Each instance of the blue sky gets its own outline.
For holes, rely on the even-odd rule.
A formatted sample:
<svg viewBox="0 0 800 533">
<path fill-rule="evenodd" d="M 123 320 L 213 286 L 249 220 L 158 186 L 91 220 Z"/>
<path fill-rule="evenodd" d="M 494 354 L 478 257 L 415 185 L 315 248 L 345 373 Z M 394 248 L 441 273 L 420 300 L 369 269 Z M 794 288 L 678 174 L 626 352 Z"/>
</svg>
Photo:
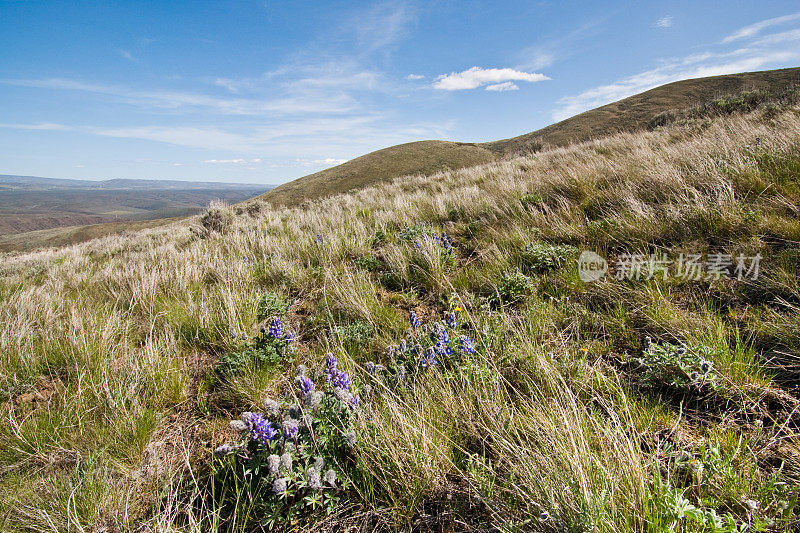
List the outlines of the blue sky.
<svg viewBox="0 0 800 533">
<path fill-rule="evenodd" d="M 281 183 L 382 147 L 422 139 L 489 141 L 525 133 L 586 110 L 677 79 L 800 65 L 800 6 L 795 2 L 499 2 L 457 1 L 329 2 L 218 1 L 52 2 L 0 0 L 0 173 L 88 179 L 145 178 Z"/>
</svg>

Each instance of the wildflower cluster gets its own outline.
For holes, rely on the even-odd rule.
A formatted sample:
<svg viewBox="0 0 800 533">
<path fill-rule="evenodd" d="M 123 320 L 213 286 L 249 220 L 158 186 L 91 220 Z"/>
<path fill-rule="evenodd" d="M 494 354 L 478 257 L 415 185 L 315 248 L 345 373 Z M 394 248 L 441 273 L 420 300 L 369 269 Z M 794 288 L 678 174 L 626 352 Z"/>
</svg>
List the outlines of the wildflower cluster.
<svg viewBox="0 0 800 533">
<path fill-rule="evenodd" d="M 349 488 L 349 476 L 342 475 L 351 461 L 352 448 L 357 446 L 358 440 L 350 421 L 360 397 L 353 392 L 355 385 L 346 372 L 338 369 L 338 362 L 332 354 L 327 355 L 324 372 L 328 386 L 319 389 L 305 367 L 298 367 L 295 380 L 301 403 L 283 402 L 268 398 L 263 401 L 263 412 L 244 412 L 239 419 L 231 421 L 231 428 L 240 433 L 238 442 L 221 446 L 214 451 L 215 456 L 221 458 L 231 456 L 238 475 L 252 483 L 254 487 L 269 487 L 269 492 L 259 491 L 259 504 L 263 506 L 263 515 L 271 518 L 270 528 L 281 525 L 281 521 L 322 507 L 332 510 L 338 502 L 340 490 Z"/>
<path fill-rule="evenodd" d="M 350 406 L 357 406 L 359 402 L 359 396 L 351 392 L 352 381 L 349 375 L 338 368 L 338 360 L 332 353 L 328 353 L 326 357 L 325 371 L 326 382 L 333 387 L 333 394 L 342 404 Z"/>
<path fill-rule="evenodd" d="M 669 343 L 656 344 L 650 337 L 646 337 L 644 350 L 641 357 L 634 361 L 637 368 L 641 370 L 642 380 L 647 384 L 653 386 L 666 386 L 685 391 L 694 390 L 700 392 L 716 391 L 720 386 L 719 378 L 713 370 L 713 363 L 709 360 L 710 348 L 703 346 L 690 348 L 686 346 L 676 346 Z"/>
<path fill-rule="evenodd" d="M 406 331 L 406 336 L 397 344 L 391 345 L 386 348 L 386 354 L 391 362 L 390 367 L 394 368 L 395 372 L 394 379 L 402 382 L 406 376 L 406 367 L 414 369 L 415 373 L 422 369 L 430 369 L 445 362 L 447 366 L 452 366 L 457 363 L 452 356 L 457 355 L 464 356 L 476 353 L 475 340 L 460 332 L 457 315 L 452 310 L 444 314 L 444 321 L 422 324 L 416 313 L 412 310 L 409 314 L 409 327 Z M 365 366 L 370 373 L 375 374 L 370 370 L 381 366 L 369 363 Z"/>
<path fill-rule="evenodd" d="M 236 372 L 251 364 L 262 365 L 274 365 L 290 359 L 294 352 L 294 334 L 286 330 L 282 321 L 279 317 L 273 317 L 267 326 L 262 325 L 260 329 L 260 335 L 250 338 L 244 333 L 238 333 L 231 328 L 230 334 L 232 339 L 236 342 L 237 350 L 223 355 L 220 359 L 220 367 L 223 372 L 229 373 Z"/>
<path fill-rule="evenodd" d="M 414 241 L 414 245 L 417 249 L 422 247 L 422 243 L 428 241 L 440 246 L 443 249 L 448 252 L 453 250 L 453 240 L 444 232 L 440 234 L 427 235 L 423 235 L 418 239 Z"/>
</svg>

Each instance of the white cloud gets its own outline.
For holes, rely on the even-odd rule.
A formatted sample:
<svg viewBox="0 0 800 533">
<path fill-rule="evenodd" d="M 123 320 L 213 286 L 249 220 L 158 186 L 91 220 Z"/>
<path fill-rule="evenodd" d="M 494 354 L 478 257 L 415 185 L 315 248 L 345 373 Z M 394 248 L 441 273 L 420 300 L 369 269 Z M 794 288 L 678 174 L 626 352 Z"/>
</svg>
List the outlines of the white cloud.
<svg viewBox="0 0 800 533">
<path fill-rule="evenodd" d="M 424 75 L 414 74 L 408 74 L 410 75 L 406 76 L 406 79 L 411 80 L 420 80 L 425 78 L 425 76 Z"/>
<path fill-rule="evenodd" d="M 539 73 L 529 73 L 507 68 L 500 69 L 496 68 L 485 69 L 476 66 L 458 73 L 454 72 L 447 75 L 440 75 L 433 84 L 434 88 L 447 91 L 473 89 L 490 84 L 501 84 L 508 81 L 519 81 L 536 82 L 551 79 L 544 75 Z"/>
<path fill-rule="evenodd" d="M 260 163 L 262 159 L 253 159 L 249 160 L 241 158 L 235 159 L 216 159 L 204 160 L 203 163 L 212 164 L 247 164 Z"/>
<path fill-rule="evenodd" d="M 666 16 L 661 18 L 656 21 L 656 26 L 660 28 L 669 28 L 673 26 L 673 17 L 671 16 Z"/>
<path fill-rule="evenodd" d="M 508 81 L 503 83 L 488 85 L 486 88 L 487 91 L 497 91 L 497 92 L 518 90 L 519 88 L 514 82 Z"/>
<path fill-rule="evenodd" d="M 770 19 L 768 24 L 761 23 L 755 24 L 737 32 L 737 39 L 750 39 L 747 43 L 741 47 L 730 51 L 715 52 L 707 51 L 665 61 L 659 66 L 622 79 L 613 83 L 592 88 L 575 95 L 567 96 L 560 99 L 552 115 L 554 120 L 562 120 L 587 110 L 607 104 L 667 83 L 687 79 L 736 73 L 791 65 L 800 58 L 800 29 L 786 31 L 754 38 L 763 28 L 777 24 L 776 19 Z M 787 22 L 789 18 L 781 16 L 781 22 Z"/>
<path fill-rule="evenodd" d="M 344 163 L 348 161 L 348 159 L 333 158 L 327 157 L 329 158 L 310 160 L 299 158 L 295 160 L 300 166 L 305 167 L 330 166 L 338 165 Z"/>
<path fill-rule="evenodd" d="M 769 19 L 750 25 L 743 27 L 732 34 L 726 37 L 721 42 L 726 43 L 752 37 L 756 35 L 766 28 L 794 21 L 800 19 L 800 12 L 792 14 L 786 15 Z"/>
<path fill-rule="evenodd" d="M 793 30 L 767 35 L 753 41 L 752 46 L 767 46 L 795 41 L 800 41 L 800 29 L 795 29 Z"/>
</svg>

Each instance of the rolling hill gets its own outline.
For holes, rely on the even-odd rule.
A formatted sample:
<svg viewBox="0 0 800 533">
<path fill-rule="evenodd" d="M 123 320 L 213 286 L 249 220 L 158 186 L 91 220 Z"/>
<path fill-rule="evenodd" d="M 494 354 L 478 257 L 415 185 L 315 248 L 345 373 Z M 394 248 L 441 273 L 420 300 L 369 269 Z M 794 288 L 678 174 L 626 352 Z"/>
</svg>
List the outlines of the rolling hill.
<svg viewBox="0 0 800 533">
<path fill-rule="evenodd" d="M 376 151 L 331 168 L 289 182 L 265 193 L 260 198 L 276 205 L 292 205 L 361 188 L 375 183 L 413 174 L 428 174 L 440 170 L 465 168 L 507 156 L 538 151 L 543 146 L 563 146 L 602 137 L 619 132 L 630 132 L 646 129 L 653 118 L 662 113 L 682 110 L 721 96 L 757 89 L 773 93 L 784 91 L 787 86 L 800 83 L 800 68 L 784 69 L 717 76 L 685 80 L 667 84 L 621 100 L 580 114 L 544 128 L 512 138 L 485 143 L 463 143 L 429 140 L 398 145 Z"/>
</svg>

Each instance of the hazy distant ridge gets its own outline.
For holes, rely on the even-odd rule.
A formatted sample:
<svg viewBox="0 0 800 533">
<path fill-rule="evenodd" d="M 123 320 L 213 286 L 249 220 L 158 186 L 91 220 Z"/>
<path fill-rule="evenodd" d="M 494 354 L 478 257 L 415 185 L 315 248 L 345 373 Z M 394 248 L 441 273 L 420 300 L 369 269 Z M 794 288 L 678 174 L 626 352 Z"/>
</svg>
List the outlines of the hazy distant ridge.
<svg viewBox="0 0 800 533">
<path fill-rule="evenodd" d="M 272 189 L 275 185 L 261 184 L 231 183 L 208 181 L 199 182 L 193 181 L 145 179 L 111 179 L 98 181 L 88 180 L 48 178 L 33 176 L 9 175 L 0 174 L 0 189 L 33 190 L 72 189 L 107 190 L 180 190 L 216 189 L 223 190 L 237 189 L 258 190 L 262 191 Z"/>
</svg>

